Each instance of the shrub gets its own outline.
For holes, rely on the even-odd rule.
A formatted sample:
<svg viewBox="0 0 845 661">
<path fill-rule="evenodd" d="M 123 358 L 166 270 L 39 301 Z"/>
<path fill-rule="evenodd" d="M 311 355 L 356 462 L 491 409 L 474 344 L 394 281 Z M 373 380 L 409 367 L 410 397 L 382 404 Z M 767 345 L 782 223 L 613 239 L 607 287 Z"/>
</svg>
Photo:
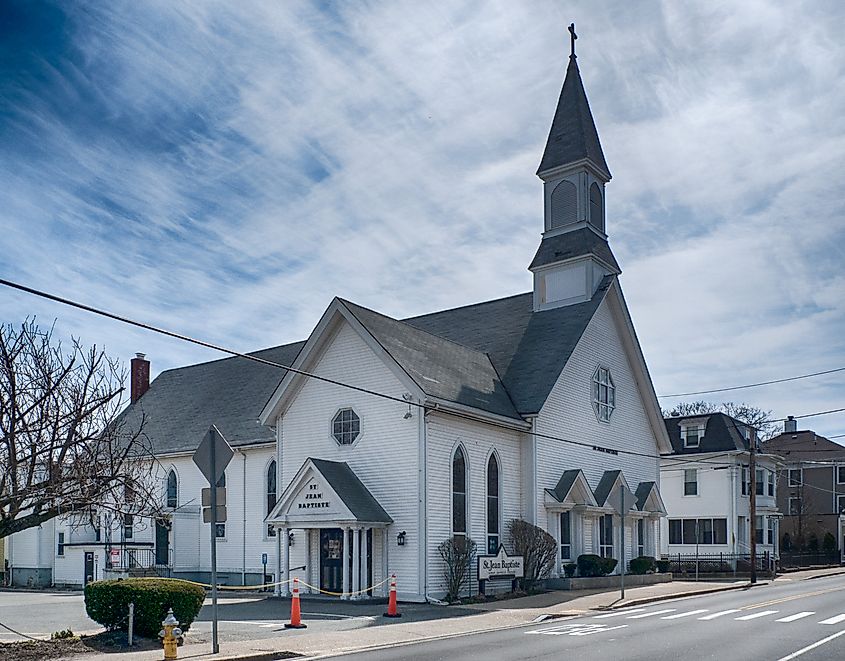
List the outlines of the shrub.
<svg viewBox="0 0 845 661">
<path fill-rule="evenodd" d="M 808 538 L 807 545 L 807 550 L 811 553 L 819 553 L 819 541 L 818 536 L 813 532 Z"/>
<path fill-rule="evenodd" d="M 134 603 L 134 630 L 139 636 L 156 637 L 161 629 L 161 624 L 171 607 L 182 631 L 187 631 L 201 609 L 205 596 L 205 590 L 197 585 L 184 580 L 160 578 L 131 578 L 123 580 L 111 580 L 89 583 L 84 590 L 85 603 L 88 616 L 109 630 L 126 630 L 128 626 L 128 608 L 130 603 Z"/>
<path fill-rule="evenodd" d="M 578 557 L 577 562 L 578 572 L 579 576 L 586 577 L 595 577 L 608 575 L 614 570 L 618 562 L 615 558 L 606 558 L 593 554 L 585 554 Z"/>
<path fill-rule="evenodd" d="M 470 574 L 470 563 L 476 552 L 476 544 L 471 538 L 460 536 L 454 536 L 438 544 L 438 551 L 445 564 L 444 571 L 444 577 L 446 585 L 446 602 L 458 601 L 465 588 L 469 588 Z"/>
<path fill-rule="evenodd" d="M 551 535 L 541 528 L 521 519 L 514 519 L 509 522 L 509 533 L 513 542 L 514 554 L 524 556 L 524 576 L 521 582 L 526 591 L 532 589 L 537 581 L 549 575 L 555 564 L 557 556 L 557 543 Z"/>
<path fill-rule="evenodd" d="M 655 570 L 656 563 L 655 558 L 648 556 L 641 556 L 631 560 L 629 566 L 630 574 L 641 575 Z"/>
<path fill-rule="evenodd" d="M 577 568 L 577 564 L 569 562 L 563 565 L 564 572 L 566 577 L 569 578 L 573 577 Z"/>
<path fill-rule="evenodd" d="M 51 640 L 69 640 L 78 638 L 71 629 L 57 631 L 51 634 Z"/>
<path fill-rule="evenodd" d="M 826 532 L 823 538 L 822 545 L 823 551 L 828 554 L 831 554 L 836 551 L 836 541 L 834 537 L 831 532 Z"/>
<path fill-rule="evenodd" d="M 787 532 L 782 536 L 781 545 L 781 550 L 786 551 L 792 551 L 792 542 L 790 534 Z"/>
<path fill-rule="evenodd" d="M 670 561 L 666 559 L 659 559 L 655 561 L 655 565 L 659 573 L 669 573 Z"/>
</svg>

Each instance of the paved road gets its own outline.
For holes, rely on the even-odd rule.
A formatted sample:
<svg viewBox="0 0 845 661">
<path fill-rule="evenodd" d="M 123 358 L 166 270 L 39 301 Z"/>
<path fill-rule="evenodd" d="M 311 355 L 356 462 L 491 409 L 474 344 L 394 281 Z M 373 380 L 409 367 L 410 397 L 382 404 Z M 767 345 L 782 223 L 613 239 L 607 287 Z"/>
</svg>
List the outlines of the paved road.
<svg viewBox="0 0 845 661">
<path fill-rule="evenodd" d="M 20 591 L 0 591 L 0 623 L 26 635 L 41 638 L 49 638 L 53 632 L 69 628 L 76 633 L 94 633 L 103 629 L 86 615 L 83 594 L 77 591 L 34 592 Z M 225 641 L 238 641 L 278 637 L 284 631 L 283 624 L 289 620 L 290 601 L 252 594 L 224 595 L 219 600 L 220 640 Z M 308 624 L 307 632 L 322 631 L 344 631 L 389 624 L 393 620 L 387 620 L 381 616 L 386 607 L 382 604 L 355 603 L 324 600 L 302 599 L 303 618 Z M 444 617 L 442 607 L 425 604 L 403 604 L 403 621 L 426 620 Z M 211 599 L 207 599 L 203 608 L 189 631 L 193 641 L 204 641 L 210 639 L 211 627 Z M 0 626 L 0 643 L 23 639 Z M 476 612 L 465 609 L 450 609 L 450 615 L 470 615 Z M 287 631 L 286 636 L 296 635 L 296 632 Z"/>
<path fill-rule="evenodd" d="M 554 658 L 570 658 L 582 661 L 617 659 L 651 661 L 695 661 L 699 660 L 742 661 L 764 660 L 769 661 L 842 661 L 845 657 L 845 576 L 799 582 L 778 581 L 770 586 L 682 599 L 506 630 L 446 639 L 347 656 L 374 661 L 402 659 L 431 661 L 439 659 L 454 661 L 486 659 L 524 660 Z"/>
</svg>

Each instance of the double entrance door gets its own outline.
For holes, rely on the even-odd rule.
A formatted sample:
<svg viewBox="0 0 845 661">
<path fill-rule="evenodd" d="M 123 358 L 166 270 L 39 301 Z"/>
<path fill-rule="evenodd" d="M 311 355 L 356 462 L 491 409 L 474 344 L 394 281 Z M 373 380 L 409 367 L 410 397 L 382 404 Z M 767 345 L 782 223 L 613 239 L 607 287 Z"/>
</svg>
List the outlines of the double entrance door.
<svg viewBox="0 0 845 661">
<path fill-rule="evenodd" d="M 345 559 L 348 572 L 352 567 L 353 546 L 352 539 L 353 531 L 350 530 L 346 540 L 342 529 L 320 529 L 320 588 L 327 591 L 339 593 L 343 591 L 343 564 Z M 370 586 L 372 582 L 372 530 L 368 530 L 367 535 L 367 541 L 366 570 L 361 567 L 361 589 Z M 350 573 L 349 585 L 351 590 L 352 581 Z"/>
</svg>

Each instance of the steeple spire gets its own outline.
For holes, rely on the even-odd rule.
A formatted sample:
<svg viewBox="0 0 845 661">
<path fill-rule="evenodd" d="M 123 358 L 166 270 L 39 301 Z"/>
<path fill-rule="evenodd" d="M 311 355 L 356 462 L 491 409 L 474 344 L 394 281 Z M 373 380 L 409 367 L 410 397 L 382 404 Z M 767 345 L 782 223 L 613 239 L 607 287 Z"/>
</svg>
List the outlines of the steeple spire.
<svg viewBox="0 0 845 661">
<path fill-rule="evenodd" d="M 577 38 L 574 22 L 568 28 L 570 33 L 571 53 L 565 78 L 543 156 L 537 174 L 541 176 L 545 173 L 558 168 L 588 159 L 596 169 L 609 180 L 611 176 L 601 146 L 579 71 L 575 51 L 575 42 Z"/>
</svg>

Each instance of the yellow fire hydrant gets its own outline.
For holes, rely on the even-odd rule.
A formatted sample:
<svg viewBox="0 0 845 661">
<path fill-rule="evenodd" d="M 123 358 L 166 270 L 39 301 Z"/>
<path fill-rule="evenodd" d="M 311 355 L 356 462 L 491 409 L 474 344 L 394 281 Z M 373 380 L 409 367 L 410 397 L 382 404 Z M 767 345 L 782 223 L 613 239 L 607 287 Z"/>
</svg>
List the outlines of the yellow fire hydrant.
<svg viewBox="0 0 845 661">
<path fill-rule="evenodd" d="M 178 628 L 179 622 L 175 619 L 172 608 L 171 608 L 162 624 L 163 628 L 159 635 L 163 639 L 164 657 L 165 660 L 177 659 L 177 650 L 178 640 L 182 633 L 181 629 Z"/>
</svg>

